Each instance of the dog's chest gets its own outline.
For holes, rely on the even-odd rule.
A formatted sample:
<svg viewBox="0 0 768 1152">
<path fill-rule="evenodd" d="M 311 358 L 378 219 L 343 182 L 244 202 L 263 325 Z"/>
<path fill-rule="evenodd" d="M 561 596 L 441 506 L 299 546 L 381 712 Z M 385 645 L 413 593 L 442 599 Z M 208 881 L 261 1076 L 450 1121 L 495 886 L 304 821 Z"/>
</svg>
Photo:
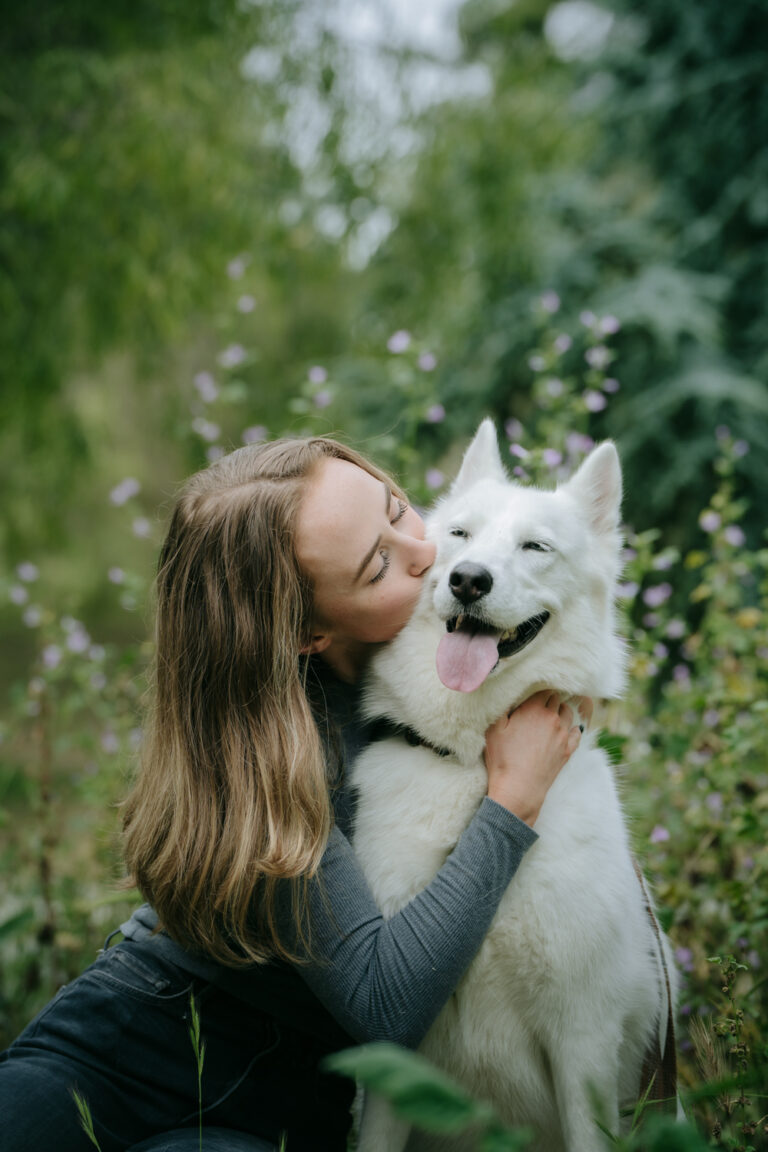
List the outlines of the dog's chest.
<svg viewBox="0 0 768 1152">
<path fill-rule="evenodd" d="M 529 849 L 500 907 L 489 937 L 489 950 L 501 941 L 504 950 L 533 947 L 538 957 L 559 947 L 564 937 L 581 931 L 593 917 L 605 916 L 608 904 L 618 910 L 633 882 L 623 821 L 610 770 L 600 752 L 587 750 L 576 753 L 552 787 L 536 825 L 540 839 Z M 395 739 L 371 746 L 355 766 L 353 781 L 359 794 L 354 845 L 376 900 L 386 916 L 393 915 L 434 878 L 475 813 L 487 790 L 485 766 L 463 767 L 422 747 L 412 748 Z"/>
</svg>

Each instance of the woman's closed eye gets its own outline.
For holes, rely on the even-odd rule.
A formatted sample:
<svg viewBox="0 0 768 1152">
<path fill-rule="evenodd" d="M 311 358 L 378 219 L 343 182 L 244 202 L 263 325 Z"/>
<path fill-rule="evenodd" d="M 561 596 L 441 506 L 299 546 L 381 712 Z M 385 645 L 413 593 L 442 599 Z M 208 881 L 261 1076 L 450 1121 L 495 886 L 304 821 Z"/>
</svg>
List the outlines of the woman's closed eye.
<svg viewBox="0 0 768 1152">
<path fill-rule="evenodd" d="M 404 516 L 408 509 L 408 504 L 404 501 L 398 498 L 395 498 L 395 503 L 397 507 L 397 510 L 394 516 L 389 522 L 394 525 Z"/>
<path fill-rule="evenodd" d="M 370 584 L 374 584 L 383 579 L 390 566 L 390 560 L 389 555 L 386 551 L 382 550 L 379 554 L 382 560 L 382 566 L 374 577 L 369 582 Z"/>
</svg>

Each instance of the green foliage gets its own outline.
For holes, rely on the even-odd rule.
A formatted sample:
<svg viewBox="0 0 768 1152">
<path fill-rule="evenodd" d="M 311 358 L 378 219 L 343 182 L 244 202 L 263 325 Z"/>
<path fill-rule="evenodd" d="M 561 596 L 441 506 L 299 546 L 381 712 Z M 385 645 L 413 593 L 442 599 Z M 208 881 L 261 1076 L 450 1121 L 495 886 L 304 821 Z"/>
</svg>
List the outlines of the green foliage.
<svg viewBox="0 0 768 1152">
<path fill-rule="evenodd" d="M 387 1099 L 398 1116 L 405 1121 L 425 1130 L 443 1133 L 458 1133 L 470 1128 L 478 1130 L 478 1148 L 484 1152 L 515 1152 L 528 1146 L 532 1133 L 522 1130 L 515 1132 L 505 1131 L 498 1117 L 491 1106 L 468 1096 L 459 1086 L 420 1055 L 390 1044 L 381 1043 L 365 1045 L 337 1053 L 325 1058 L 323 1065 L 328 1070 L 356 1078 L 369 1090 Z"/>
<path fill-rule="evenodd" d="M 768 779 L 765 766 L 768 556 L 763 535 L 768 445 L 766 289 L 766 94 L 759 0 L 729 7 L 612 0 L 613 25 L 601 57 L 563 62 L 546 41 L 547 0 L 471 0 L 460 12 L 461 53 L 451 64 L 388 48 L 388 96 L 404 105 L 396 126 L 356 80 L 354 51 L 305 3 L 117 4 L 97 8 L 86 2 L 17 9 L 5 22 L 0 50 L 0 347 L 5 373 L 0 399 L 0 478 L 5 496 L 0 614 L 6 635 L 0 672 L 0 866 L 8 879 L 0 910 L 0 1028 L 8 1040 L 61 984 L 81 969 L 135 899 L 119 888 L 118 807 L 136 751 L 148 648 L 149 586 L 165 510 L 182 476 L 239 443 L 279 434 L 341 433 L 396 473 L 416 501 L 427 502 L 453 470 L 462 441 L 489 409 L 505 427 L 511 463 L 520 481 L 553 484 L 575 468 L 594 439 L 615 436 L 624 462 L 628 550 L 621 591 L 632 662 L 629 698 L 606 711 L 600 740 L 622 777 L 638 850 L 653 881 L 684 977 L 681 1062 L 687 1105 L 699 1131 L 723 1148 L 764 1138 L 768 995 Z M 700 1147 L 700 1136 L 649 1117 L 624 1147 Z M 449 94 L 419 111 L 410 105 L 409 76 L 424 65 L 442 72 Z M 732 954 L 736 966 L 724 984 L 707 959 Z M 470 96 L 454 95 L 468 67 L 481 81 Z M 487 1129 L 487 1146 L 512 1137 Z"/>
<path fill-rule="evenodd" d="M 83 1130 L 88 1138 L 95 1147 L 100 1152 L 100 1145 L 95 1134 L 91 1112 L 88 1102 L 84 1096 L 74 1088 L 71 1093 L 78 1112 L 79 1121 Z"/>
</svg>

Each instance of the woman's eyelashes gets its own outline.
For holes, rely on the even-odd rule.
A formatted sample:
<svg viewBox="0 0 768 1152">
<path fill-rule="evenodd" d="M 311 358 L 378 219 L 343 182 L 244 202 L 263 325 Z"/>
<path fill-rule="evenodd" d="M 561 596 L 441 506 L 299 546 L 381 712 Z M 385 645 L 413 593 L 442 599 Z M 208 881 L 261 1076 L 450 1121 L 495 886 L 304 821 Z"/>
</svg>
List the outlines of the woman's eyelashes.
<svg viewBox="0 0 768 1152">
<path fill-rule="evenodd" d="M 379 554 L 382 560 L 382 566 L 376 574 L 368 583 L 375 584 L 384 578 L 390 566 L 390 558 L 388 553 L 382 549 Z M 408 504 L 399 498 L 395 498 L 396 511 L 393 517 L 390 521 L 392 525 L 396 524 L 405 514 L 408 510 Z"/>
<path fill-rule="evenodd" d="M 383 562 L 381 568 L 375 576 L 369 581 L 372 585 L 383 579 L 390 565 L 390 559 L 388 553 L 382 550 L 380 553 L 381 558 Z"/>
<path fill-rule="evenodd" d="M 395 498 L 395 503 L 397 507 L 397 510 L 390 522 L 392 525 L 396 523 L 404 516 L 408 509 L 408 504 L 404 501 L 398 498 Z"/>
</svg>

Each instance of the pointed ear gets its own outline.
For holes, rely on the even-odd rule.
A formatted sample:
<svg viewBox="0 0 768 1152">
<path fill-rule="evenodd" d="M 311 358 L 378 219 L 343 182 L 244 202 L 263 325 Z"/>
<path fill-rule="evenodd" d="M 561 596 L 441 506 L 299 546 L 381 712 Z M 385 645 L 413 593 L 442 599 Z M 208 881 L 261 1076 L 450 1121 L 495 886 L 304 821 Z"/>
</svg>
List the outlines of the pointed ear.
<svg viewBox="0 0 768 1152">
<path fill-rule="evenodd" d="M 459 471 L 451 488 L 451 492 L 457 492 L 470 487 L 482 479 L 490 478 L 504 481 L 508 479 L 499 454 L 497 435 L 491 418 L 486 418 L 481 423 L 475 436 L 466 451 Z"/>
<path fill-rule="evenodd" d="M 568 492 L 586 511 L 592 526 L 598 533 L 607 533 L 615 530 L 619 525 L 619 517 L 622 494 L 622 479 L 619 458 L 614 444 L 610 441 L 605 441 L 592 450 L 574 475 L 561 489 Z"/>
</svg>

